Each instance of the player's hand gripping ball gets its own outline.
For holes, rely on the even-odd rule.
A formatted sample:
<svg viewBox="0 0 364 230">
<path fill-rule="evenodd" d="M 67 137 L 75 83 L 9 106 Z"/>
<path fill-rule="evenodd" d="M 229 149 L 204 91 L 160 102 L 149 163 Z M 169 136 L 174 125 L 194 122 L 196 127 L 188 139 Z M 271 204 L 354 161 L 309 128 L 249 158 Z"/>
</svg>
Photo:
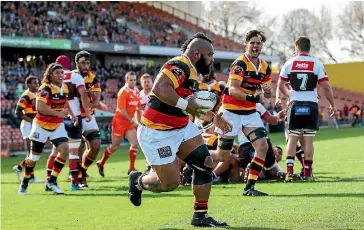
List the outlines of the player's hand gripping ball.
<svg viewBox="0 0 364 230">
<path fill-rule="evenodd" d="M 208 91 L 199 91 L 195 93 L 195 99 L 198 105 L 205 107 L 205 109 L 200 109 L 204 112 L 212 111 L 215 107 L 217 104 L 218 100 L 216 94 L 213 93 Z"/>
</svg>

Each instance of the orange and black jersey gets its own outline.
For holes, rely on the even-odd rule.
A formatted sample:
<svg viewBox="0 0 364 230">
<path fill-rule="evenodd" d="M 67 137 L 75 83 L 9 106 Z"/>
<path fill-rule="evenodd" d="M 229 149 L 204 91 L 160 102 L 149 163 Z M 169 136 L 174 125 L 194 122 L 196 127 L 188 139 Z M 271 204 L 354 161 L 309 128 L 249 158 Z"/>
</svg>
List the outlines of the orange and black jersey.
<svg viewBox="0 0 364 230">
<path fill-rule="evenodd" d="M 218 139 L 217 135 L 214 134 L 202 133 L 202 136 L 204 140 L 206 145 L 207 145 L 208 150 L 217 150 L 218 143 Z"/>
<path fill-rule="evenodd" d="M 41 101 L 48 105 L 52 110 L 60 111 L 64 110 L 64 108 L 68 95 L 68 89 L 67 84 L 63 83 L 61 88 L 52 84 L 43 83 L 40 87 L 37 93 L 36 100 Z M 62 123 L 63 119 L 59 117 L 54 116 L 44 115 L 38 112 L 35 118 L 35 122 L 42 128 L 49 131 L 53 131 Z"/>
<path fill-rule="evenodd" d="M 226 85 L 225 82 L 221 81 L 217 81 L 215 79 L 212 83 L 208 84 L 201 81 L 199 81 L 199 90 L 202 91 L 209 91 L 214 93 L 221 99 L 222 96 Z"/>
<path fill-rule="evenodd" d="M 101 92 L 101 89 L 99 85 L 99 81 L 95 74 L 93 72 L 89 71 L 87 75 L 84 77 L 83 77 L 86 89 L 88 91 L 91 104 L 93 101 L 91 94 L 97 92 Z M 81 116 L 84 117 L 86 116 L 83 106 L 81 106 Z M 90 113 L 93 114 L 95 109 L 92 109 L 91 111 L 90 109 Z M 77 73 L 79 72 L 75 71 L 73 71 Z"/>
<path fill-rule="evenodd" d="M 183 128 L 189 123 L 189 117 L 187 113 L 179 108 L 167 104 L 158 99 L 152 92 L 149 97 L 151 97 L 145 108 L 141 121 L 142 124 L 150 128 L 158 130 L 169 130 Z M 160 72 L 166 75 L 173 83 L 174 88 L 176 92 L 180 97 L 185 98 L 198 90 L 197 72 L 187 56 L 181 55 L 170 60 L 162 67 Z"/>
<path fill-rule="evenodd" d="M 230 80 L 237 80 L 241 82 L 240 89 L 245 93 L 250 95 L 254 95 L 257 89 L 259 89 L 263 83 L 271 83 L 270 77 L 271 73 L 271 70 L 268 63 L 260 58 L 259 61 L 259 66 L 258 68 L 251 62 L 246 54 L 243 54 L 236 59 L 232 64 L 230 68 L 229 79 Z M 222 103 L 223 108 L 234 113 L 239 114 L 250 114 L 256 110 L 256 103 L 244 100 L 240 100 L 233 97 L 229 95 L 230 81 L 229 81 L 225 88 Z"/>
<path fill-rule="evenodd" d="M 16 112 L 16 114 L 18 114 L 22 113 L 33 119 L 36 115 L 37 114 L 36 107 L 36 94 L 29 91 L 29 89 L 28 89 L 26 90 L 25 90 L 19 99 L 17 103 Z M 22 122 L 25 122 L 25 120 L 22 120 Z"/>
</svg>

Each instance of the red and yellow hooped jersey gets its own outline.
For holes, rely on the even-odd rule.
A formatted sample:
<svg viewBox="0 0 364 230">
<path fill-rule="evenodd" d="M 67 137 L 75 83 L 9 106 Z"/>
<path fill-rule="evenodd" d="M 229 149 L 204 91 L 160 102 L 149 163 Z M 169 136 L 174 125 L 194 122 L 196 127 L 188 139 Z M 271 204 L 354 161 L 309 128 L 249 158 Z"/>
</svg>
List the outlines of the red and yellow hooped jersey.
<svg viewBox="0 0 364 230">
<path fill-rule="evenodd" d="M 260 58 L 258 63 L 260 63 L 258 68 L 251 62 L 246 54 L 243 54 L 236 59 L 232 64 L 230 68 L 229 80 L 224 91 L 224 95 L 222 100 L 222 104 L 223 108 L 234 113 L 240 113 L 245 111 L 247 112 L 256 110 L 256 103 L 244 100 L 240 100 L 233 97 L 229 94 L 230 80 L 237 80 L 241 82 L 240 89 L 245 93 L 250 95 L 254 95 L 257 89 L 259 89 L 263 83 L 271 83 L 270 74 L 271 76 L 271 70 L 268 63 Z"/>
<path fill-rule="evenodd" d="M 185 127 L 189 121 L 189 117 L 187 113 L 181 109 L 167 104 L 163 102 L 152 93 L 151 92 L 150 99 L 146 106 L 141 120 L 142 124 L 150 128 L 158 130 L 171 130 Z M 181 55 L 169 60 L 162 68 L 160 72 L 165 74 L 173 83 L 175 91 L 180 97 L 185 98 L 198 90 L 198 86 L 197 73 L 187 56 Z"/>
<path fill-rule="evenodd" d="M 65 109 L 64 108 L 68 95 L 68 89 L 67 84 L 63 83 L 61 88 L 60 88 L 52 84 L 43 83 L 40 87 L 37 93 L 36 100 L 41 101 L 48 105 L 52 109 L 57 111 L 61 111 Z M 54 116 L 45 115 L 38 112 L 35 118 L 35 122 L 42 128 L 49 131 L 53 131 L 63 122 L 62 118 Z"/>
<path fill-rule="evenodd" d="M 17 103 L 17 107 L 16 110 L 22 110 L 22 112 L 26 115 L 31 118 L 33 118 L 35 117 L 37 113 L 36 108 L 36 94 L 29 91 L 29 89 L 28 89 L 26 90 L 25 90 L 19 99 Z M 25 122 L 25 120 L 21 121 L 24 122 Z"/>
</svg>

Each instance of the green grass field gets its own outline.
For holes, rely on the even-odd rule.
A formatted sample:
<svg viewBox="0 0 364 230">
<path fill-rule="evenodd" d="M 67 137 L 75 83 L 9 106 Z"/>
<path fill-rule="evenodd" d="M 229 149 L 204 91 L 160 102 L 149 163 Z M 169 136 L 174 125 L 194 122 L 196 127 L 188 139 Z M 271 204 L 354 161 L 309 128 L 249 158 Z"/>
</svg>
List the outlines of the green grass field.
<svg viewBox="0 0 364 230">
<path fill-rule="evenodd" d="M 213 187 L 209 205 L 210 215 L 221 221 L 226 221 L 231 226 L 226 229 L 364 229 L 364 128 L 344 128 L 340 130 L 326 129 L 320 130 L 316 139 L 314 165 L 314 174 L 318 181 L 314 182 L 299 182 L 288 184 L 273 181 L 257 183 L 256 188 L 271 194 L 267 197 L 242 197 L 241 192 L 244 184 L 224 185 L 217 185 Z M 190 187 L 180 187 L 174 192 L 155 194 L 148 192 L 144 193 L 142 206 L 134 208 L 127 198 L 127 180 L 128 156 L 126 148 L 122 148 L 111 157 L 105 169 L 106 178 L 99 177 L 96 165 L 90 167 L 89 189 L 83 191 L 71 192 L 67 180 L 67 166 L 60 176 L 60 187 L 65 189 L 65 195 L 55 195 L 45 192 L 42 184 L 30 184 L 27 196 L 21 196 L 17 194 L 18 182 L 11 168 L 20 161 L 21 157 L 2 159 L 1 170 L 1 196 L 2 200 L 1 209 L 2 224 L 1 229 L 19 230 L 24 229 L 111 229 L 115 230 L 132 229 L 193 229 L 189 223 L 193 208 L 193 198 Z M 48 156 L 44 154 L 36 169 L 36 176 L 40 178 L 45 176 L 45 162 Z M 283 133 L 271 135 L 273 145 L 284 145 Z M 144 170 L 145 166 L 141 151 L 138 156 L 137 168 Z M 297 160 L 295 166 L 300 166 Z"/>
</svg>

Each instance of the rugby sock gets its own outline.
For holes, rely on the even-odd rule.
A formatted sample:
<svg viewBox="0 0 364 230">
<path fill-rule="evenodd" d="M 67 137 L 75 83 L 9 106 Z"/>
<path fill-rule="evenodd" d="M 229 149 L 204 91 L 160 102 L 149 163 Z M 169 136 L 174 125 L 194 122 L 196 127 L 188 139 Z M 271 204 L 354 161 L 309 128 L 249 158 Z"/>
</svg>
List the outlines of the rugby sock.
<svg viewBox="0 0 364 230">
<path fill-rule="evenodd" d="M 35 165 L 33 166 L 32 167 L 27 164 L 25 164 L 25 168 L 23 182 L 24 184 L 28 184 L 30 179 L 31 179 L 31 174 L 34 170 Z"/>
<path fill-rule="evenodd" d="M 79 165 L 79 155 L 69 154 L 69 167 L 71 175 L 71 184 L 74 185 L 78 185 L 78 181 Z"/>
<path fill-rule="evenodd" d="M 299 147 L 297 147 L 296 150 L 296 156 L 297 158 L 300 162 L 303 168 L 304 164 L 304 153 L 301 146 Z"/>
<path fill-rule="evenodd" d="M 247 190 L 254 186 L 256 182 L 258 179 L 260 173 L 264 166 L 264 160 L 259 158 L 256 156 L 254 156 L 250 165 L 249 172 L 249 174 L 247 184 L 245 188 L 245 190 Z"/>
<path fill-rule="evenodd" d="M 194 212 L 197 213 L 207 213 L 208 209 L 208 201 L 196 201 L 195 199 L 194 206 Z"/>
<path fill-rule="evenodd" d="M 47 171 L 46 182 L 48 182 L 50 177 L 51 177 L 52 170 L 54 165 L 54 162 L 56 157 L 51 154 L 50 154 L 47 161 Z"/>
<path fill-rule="evenodd" d="M 21 171 L 22 171 L 22 170 L 25 166 L 25 158 L 22 162 L 21 161 L 17 167 L 18 170 Z"/>
<path fill-rule="evenodd" d="M 294 170 L 293 172 L 294 164 L 294 157 L 287 156 L 286 160 L 287 174 L 293 174 Z"/>
<path fill-rule="evenodd" d="M 112 152 L 109 146 L 105 151 L 101 159 L 98 163 L 99 163 L 99 165 L 103 167 L 109 157 L 111 156 Z"/>
<path fill-rule="evenodd" d="M 304 160 L 304 176 L 309 177 L 313 176 L 312 175 L 312 167 L 313 161 L 311 160 Z"/>
<path fill-rule="evenodd" d="M 89 166 L 93 163 L 95 159 L 94 160 L 91 156 L 90 157 L 88 153 L 86 157 L 85 156 L 83 163 L 82 161 L 82 165 L 81 169 L 85 174 Z"/>
<path fill-rule="evenodd" d="M 130 160 L 129 169 L 135 169 L 135 165 L 136 157 L 138 149 L 136 148 L 130 147 L 129 152 L 129 158 Z"/>
<path fill-rule="evenodd" d="M 65 162 L 65 159 L 61 158 L 62 157 L 57 156 L 55 159 L 53 168 L 51 174 L 51 176 L 49 180 L 49 183 L 56 182 L 57 180 L 57 178 L 59 174 L 64 166 Z"/>
<path fill-rule="evenodd" d="M 31 173 L 31 178 L 30 176 L 31 179 L 35 178 L 34 173 L 34 167 L 33 170 Z"/>
</svg>

